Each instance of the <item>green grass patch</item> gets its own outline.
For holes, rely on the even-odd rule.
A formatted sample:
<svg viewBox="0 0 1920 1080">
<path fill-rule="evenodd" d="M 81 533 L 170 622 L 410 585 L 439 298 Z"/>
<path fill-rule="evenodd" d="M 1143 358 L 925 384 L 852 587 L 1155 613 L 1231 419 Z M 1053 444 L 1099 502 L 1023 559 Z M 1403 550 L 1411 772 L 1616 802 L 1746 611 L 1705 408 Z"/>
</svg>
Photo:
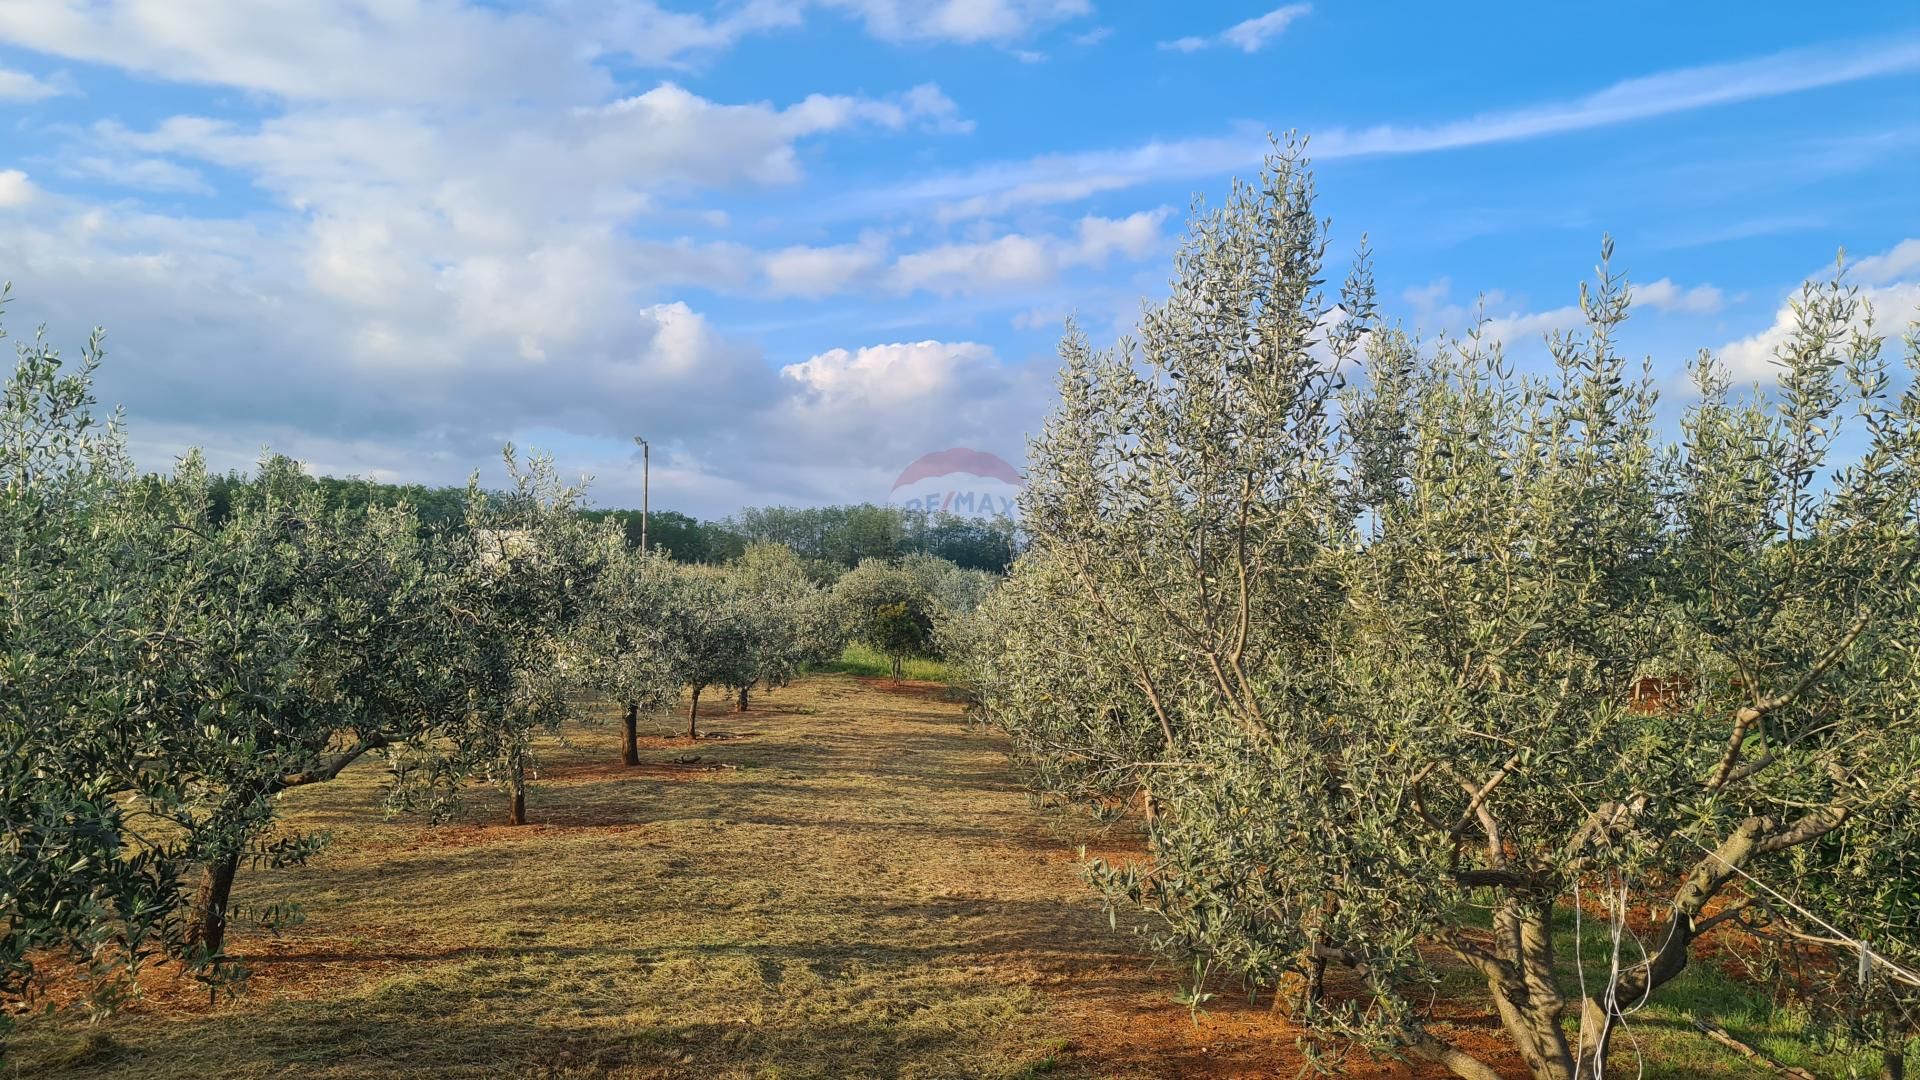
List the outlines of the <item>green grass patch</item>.
<svg viewBox="0 0 1920 1080">
<path fill-rule="evenodd" d="M 1647 1080 L 1689 1080 L 1693 1078 L 1758 1079 L 1776 1076 L 1765 1064 L 1738 1057 L 1709 1038 L 1694 1025 L 1697 1020 L 1720 1026 L 1736 1038 L 1785 1064 L 1824 1077 L 1871 1077 L 1879 1075 L 1879 1052 L 1843 1046 L 1814 1028 L 1804 1008 L 1776 1003 L 1764 989 L 1744 983 L 1697 955 L 1679 977 L 1659 988 L 1645 1005 L 1631 1013 L 1624 1037 L 1615 1036 L 1615 1066 Z M 1578 966 L 1570 951 L 1558 957 L 1562 984 L 1572 997 L 1584 987 L 1595 992 L 1604 986 L 1611 966 L 1612 940 L 1607 922 L 1589 917 L 1580 921 Z M 1466 969 L 1442 969 L 1438 990 L 1446 997 L 1486 994 L 1481 978 Z M 1657 943 L 1626 939 L 1621 942 L 1620 964 L 1624 969 L 1642 961 L 1641 944 L 1650 949 Z M 1564 907 L 1555 911 L 1555 929 L 1570 941 L 1574 930 L 1573 912 Z M 1491 924 L 1484 910 L 1474 909 L 1467 921 L 1483 928 Z"/>
<path fill-rule="evenodd" d="M 889 658 L 864 644 L 858 642 L 848 645 L 838 659 L 813 666 L 815 671 L 868 676 L 890 676 L 892 672 Z M 902 677 L 917 680 L 945 682 L 950 680 L 947 666 L 939 660 L 917 657 L 908 659 L 903 666 Z"/>
</svg>

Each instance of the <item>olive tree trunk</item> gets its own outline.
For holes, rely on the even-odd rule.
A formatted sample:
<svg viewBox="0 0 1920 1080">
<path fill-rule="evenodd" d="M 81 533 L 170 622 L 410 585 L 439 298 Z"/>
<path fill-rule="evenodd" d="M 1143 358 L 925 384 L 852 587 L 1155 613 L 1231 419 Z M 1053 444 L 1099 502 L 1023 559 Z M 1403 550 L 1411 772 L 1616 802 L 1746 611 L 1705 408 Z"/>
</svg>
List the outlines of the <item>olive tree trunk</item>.
<svg viewBox="0 0 1920 1080">
<path fill-rule="evenodd" d="M 524 754 L 516 753 L 511 764 L 508 783 L 510 799 L 508 826 L 519 826 L 527 823 L 525 794 L 526 790 Z"/>
<path fill-rule="evenodd" d="M 237 873 L 239 854 L 235 852 L 208 862 L 204 868 L 201 881 L 196 891 L 187 944 L 190 953 L 196 953 L 210 960 L 216 960 L 222 952 L 228 921 L 231 889 Z"/>
<path fill-rule="evenodd" d="M 703 687 L 695 685 L 692 689 L 691 699 L 688 711 L 688 719 L 687 738 L 692 739 L 697 739 L 697 711 L 700 697 Z"/>
<path fill-rule="evenodd" d="M 749 712 L 749 688 L 744 686 L 739 689 L 736 704 L 735 711 L 741 713 Z"/>
<path fill-rule="evenodd" d="M 624 720 L 623 765 L 636 767 L 639 763 L 637 740 L 637 725 L 639 710 L 637 702 L 628 702 Z"/>
</svg>

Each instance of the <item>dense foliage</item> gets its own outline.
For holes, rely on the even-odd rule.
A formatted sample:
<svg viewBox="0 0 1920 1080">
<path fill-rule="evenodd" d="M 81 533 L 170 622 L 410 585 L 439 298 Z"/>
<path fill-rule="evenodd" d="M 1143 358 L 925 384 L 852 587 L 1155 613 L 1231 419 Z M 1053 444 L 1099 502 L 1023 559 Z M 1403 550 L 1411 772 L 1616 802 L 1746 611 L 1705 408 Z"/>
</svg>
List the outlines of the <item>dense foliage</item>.
<svg viewBox="0 0 1920 1080">
<path fill-rule="evenodd" d="M 177 884 L 183 865 L 178 844 L 130 844 L 130 809 L 119 799 L 160 734 L 142 722 L 126 722 L 132 707 L 128 674 L 138 659 L 127 592 L 114 582 L 120 503 L 130 468 L 115 425 L 98 423 L 91 412 L 90 376 L 100 357 L 96 336 L 77 371 L 63 374 L 58 356 L 38 340 L 24 345 L 0 401 L 0 928 L 0 1041 L 17 1010 L 32 1002 L 34 956 L 56 955 L 82 965 L 103 998 L 124 990 L 134 969 L 156 949 L 178 948 L 183 938 Z"/>
<path fill-rule="evenodd" d="M 834 585 L 834 594 L 846 614 L 851 635 L 888 658 L 893 676 L 899 678 L 905 658 L 932 650 L 935 603 L 934 596 L 924 579 L 906 567 L 869 558 L 841 577 Z"/>
<path fill-rule="evenodd" d="M 1920 945 L 1912 898 L 1915 805 L 1920 805 L 1920 572 L 1920 393 L 1894 389 L 1891 369 L 1844 284 L 1807 287 L 1768 395 L 1736 399 L 1723 367 L 1703 353 L 1678 441 L 1657 434 L 1653 374 L 1617 352 L 1632 290 L 1607 268 L 1580 295 L 1585 329 L 1552 338 L 1548 371 L 1521 375 L 1496 341 L 1423 342 L 1378 317 L 1364 252 L 1335 303 L 1320 292 L 1325 235 L 1305 161 L 1287 148 L 1221 209 L 1193 221 L 1170 297 L 1145 315 L 1140 340 L 1098 353 L 1075 333 L 1064 343 L 1061 406 L 1033 447 L 1024 513 L 1031 546 L 967 632 L 966 671 L 988 715 L 1011 731 L 1038 784 L 1063 795 L 1145 803 L 1152 858 L 1092 871 L 1116 902 L 1140 903 L 1162 919 L 1161 946 L 1285 996 L 1316 1054 L 1356 1047 L 1429 1059 L 1471 1079 L 1496 1075 L 1425 1022 L 1443 961 L 1475 973 L 1527 1067 L 1539 1078 L 1600 1077 L 1631 1013 L 1684 970 L 1703 936 L 1735 924 L 1819 949 L 1844 994 L 1823 1001 L 1899 1059 Z M 1623 929 L 1621 950 L 1599 970 L 1577 963 L 1565 913 L 1584 897 L 1583 916 Z"/>
</svg>

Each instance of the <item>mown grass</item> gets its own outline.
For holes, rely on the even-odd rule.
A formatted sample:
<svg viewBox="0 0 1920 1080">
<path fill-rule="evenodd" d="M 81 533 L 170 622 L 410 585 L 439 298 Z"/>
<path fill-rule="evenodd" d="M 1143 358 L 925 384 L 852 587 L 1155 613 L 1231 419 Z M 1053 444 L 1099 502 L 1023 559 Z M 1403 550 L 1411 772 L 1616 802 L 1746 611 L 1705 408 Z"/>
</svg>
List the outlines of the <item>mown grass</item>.
<svg viewBox="0 0 1920 1080">
<path fill-rule="evenodd" d="M 309 867 L 242 872 L 236 904 L 299 900 L 307 919 L 279 937 L 239 932 L 232 946 L 253 970 L 246 994 L 210 1007 L 201 988 L 152 979 L 145 1001 L 93 1027 L 73 1018 L 27 1021 L 0 1075 L 18 1078 L 426 1077 L 1011 1078 L 1053 1070 L 1060 1039 L 1043 986 L 1062 980 L 1042 969 L 1080 962 L 1067 948 L 1105 923 L 1074 882 L 1069 850 L 1037 832 L 994 739 L 918 689 L 875 689 L 845 676 L 821 676 L 764 697 L 744 716 L 705 706 L 699 746 L 675 738 L 677 717 L 654 721 L 640 770 L 619 767 L 616 710 L 540 745 L 542 772 L 529 791 L 531 826 L 506 828 L 499 793 L 478 788 L 453 824 L 379 818 L 377 767 L 287 796 L 291 822 L 332 831 L 335 842 Z"/>
<path fill-rule="evenodd" d="M 839 658 L 814 666 L 817 672 L 891 677 L 891 663 L 887 657 L 866 645 L 857 642 L 848 645 Z M 904 661 L 902 678 L 924 681 L 947 682 L 950 676 L 945 663 L 934 659 L 915 657 Z"/>
</svg>

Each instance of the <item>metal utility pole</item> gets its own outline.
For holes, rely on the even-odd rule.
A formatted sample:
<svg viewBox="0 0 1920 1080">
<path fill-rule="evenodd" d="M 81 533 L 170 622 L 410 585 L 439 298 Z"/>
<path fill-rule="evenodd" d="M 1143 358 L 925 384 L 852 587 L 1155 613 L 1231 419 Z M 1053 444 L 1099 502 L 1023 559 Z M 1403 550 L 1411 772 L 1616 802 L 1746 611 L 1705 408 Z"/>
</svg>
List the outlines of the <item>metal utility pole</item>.
<svg viewBox="0 0 1920 1080">
<path fill-rule="evenodd" d="M 640 542 L 640 552 L 644 556 L 647 550 L 648 512 L 650 477 L 650 445 L 644 437 L 635 436 L 634 440 L 643 450 L 643 490 L 642 523 Z"/>
</svg>

